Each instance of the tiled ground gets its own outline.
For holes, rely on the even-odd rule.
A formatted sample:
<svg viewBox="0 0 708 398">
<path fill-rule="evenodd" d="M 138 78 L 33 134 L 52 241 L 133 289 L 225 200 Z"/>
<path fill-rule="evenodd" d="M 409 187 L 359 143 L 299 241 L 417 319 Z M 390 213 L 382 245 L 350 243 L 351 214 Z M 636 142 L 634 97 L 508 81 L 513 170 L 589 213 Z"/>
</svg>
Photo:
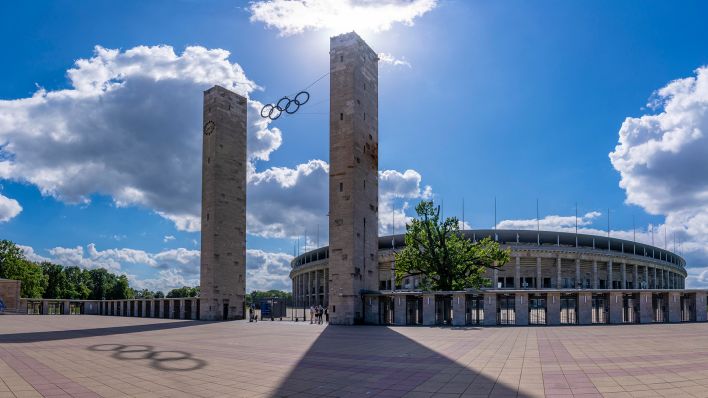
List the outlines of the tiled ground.
<svg viewBox="0 0 708 398">
<path fill-rule="evenodd" d="M 358 397 L 557 396 L 633 396 L 708 397 L 708 324 L 678 324 L 581 327 L 493 328 L 337 327 L 285 322 L 236 322 L 218 323 L 90 316 L 0 316 L 0 397 L 62 396 L 87 397 L 106 396 L 164 397 L 350 396 Z"/>
</svg>

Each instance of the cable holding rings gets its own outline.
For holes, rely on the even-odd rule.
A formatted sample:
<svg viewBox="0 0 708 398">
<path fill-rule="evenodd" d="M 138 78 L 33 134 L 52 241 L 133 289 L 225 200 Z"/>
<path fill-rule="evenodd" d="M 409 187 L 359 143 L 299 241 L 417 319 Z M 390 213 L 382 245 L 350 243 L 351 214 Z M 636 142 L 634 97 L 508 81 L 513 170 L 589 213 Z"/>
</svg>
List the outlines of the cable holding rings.
<svg viewBox="0 0 708 398">
<path fill-rule="evenodd" d="M 267 104 L 263 106 L 260 113 L 261 117 L 270 119 L 271 120 L 277 120 L 284 112 L 288 114 L 293 114 L 299 110 L 300 106 L 305 104 L 309 101 L 310 95 L 307 91 L 301 91 L 292 99 L 287 96 L 282 97 L 274 104 Z"/>
</svg>

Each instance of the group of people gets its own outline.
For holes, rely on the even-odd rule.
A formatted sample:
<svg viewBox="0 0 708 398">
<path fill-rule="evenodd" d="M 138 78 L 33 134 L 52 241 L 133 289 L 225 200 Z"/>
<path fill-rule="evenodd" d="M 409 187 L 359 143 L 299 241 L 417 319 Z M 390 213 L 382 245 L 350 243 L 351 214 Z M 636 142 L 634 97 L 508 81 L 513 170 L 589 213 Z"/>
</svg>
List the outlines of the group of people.
<svg viewBox="0 0 708 398">
<path fill-rule="evenodd" d="M 329 316 L 327 308 L 320 305 L 316 306 L 310 306 L 310 324 L 323 324 L 323 316 L 324 318 L 324 322 L 329 322 Z"/>
</svg>

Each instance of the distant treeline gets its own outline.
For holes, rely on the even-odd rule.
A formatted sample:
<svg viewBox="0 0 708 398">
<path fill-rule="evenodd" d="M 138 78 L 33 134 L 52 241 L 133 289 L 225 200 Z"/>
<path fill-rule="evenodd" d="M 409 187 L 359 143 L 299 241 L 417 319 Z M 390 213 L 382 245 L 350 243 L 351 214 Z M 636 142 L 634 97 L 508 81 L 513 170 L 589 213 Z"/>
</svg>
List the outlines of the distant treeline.
<svg viewBox="0 0 708 398">
<path fill-rule="evenodd" d="M 126 275 L 116 275 L 103 268 L 87 270 L 76 266 L 64 266 L 48 262 L 35 263 L 25 258 L 23 250 L 10 240 L 0 240 L 0 278 L 17 280 L 21 280 L 21 297 L 26 298 L 105 300 L 166 298 L 199 297 L 199 287 L 184 287 L 173 289 L 165 295 L 162 291 L 139 290 L 131 288 Z M 257 303 L 263 298 L 277 297 L 286 299 L 288 305 L 292 305 L 292 293 L 276 290 L 268 291 L 254 291 L 247 295 L 246 299 L 248 303 Z"/>
</svg>

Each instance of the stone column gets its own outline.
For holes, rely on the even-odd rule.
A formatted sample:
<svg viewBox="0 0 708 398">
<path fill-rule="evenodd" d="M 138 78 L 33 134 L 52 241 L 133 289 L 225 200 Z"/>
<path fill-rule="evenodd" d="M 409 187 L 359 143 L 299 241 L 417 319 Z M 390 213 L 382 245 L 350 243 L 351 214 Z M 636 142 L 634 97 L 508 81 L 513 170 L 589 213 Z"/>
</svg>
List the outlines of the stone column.
<svg viewBox="0 0 708 398">
<path fill-rule="evenodd" d="M 653 279 L 652 286 L 650 286 L 654 289 L 658 288 L 659 286 L 658 282 L 657 269 L 656 267 L 653 267 Z"/>
<path fill-rule="evenodd" d="M 575 282 L 575 288 L 583 288 L 584 286 L 582 279 L 581 281 L 580 263 L 580 259 L 576 257 L 575 264 L 576 270 L 575 275 L 576 273 Z"/>
<path fill-rule="evenodd" d="M 547 315 L 546 317 L 548 325 L 560 325 L 560 293 L 556 292 L 552 292 L 547 294 L 546 304 L 547 306 Z"/>
<path fill-rule="evenodd" d="M 406 325 L 406 296 L 402 295 L 397 295 L 399 296 L 395 296 L 395 301 L 394 320 L 396 325 Z"/>
<path fill-rule="evenodd" d="M 132 317 L 133 315 L 133 307 L 132 302 L 131 300 L 127 300 L 125 303 L 126 305 L 127 315 L 128 317 Z"/>
<path fill-rule="evenodd" d="M 197 303 L 198 299 L 193 299 L 191 305 L 191 310 L 190 319 L 192 320 L 196 320 L 197 318 L 197 310 L 196 312 Z"/>
<path fill-rule="evenodd" d="M 520 270 L 520 257 L 516 256 L 518 257 L 515 257 L 515 272 L 514 285 L 515 289 L 519 289 L 521 288 L 521 284 L 520 277 L 521 279 Z"/>
<path fill-rule="evenodd" d="M 620 271 L 622 276 L 621 287 L 619 288 L 623 289 L 626 289 L 627 287 L 627 282 L 626 263 L 624 262 L 623 261 L 620 265 Z"/>
<path fill-rule="evenodd" d="M 167 316 L 167 318 L 172 319 L 174 319 L 174 304 L 175 300 L 174 299 L 170 299 L 172 300 L 169 300 L 169 313 Z"/>
<path fill-rule="evenodd" d="M 315 305 L 320 305 L 324 304 L 320 301 L 320 271 L 318 270 L 316 271 L 315 272 L 315 295 L 316 293 L 315 300 Z"/>
<path fill-rule="evenodd" d="M 497 324 L 497 312 L 496 293 L 484 293 L 484 326 L 493 326 Z"/>
<path fill-rule="evenodd" d="M 461 326 L 465 325 L 466 321 L 465 311 L 466 307 L 466 297 L 464 293 L 454 293 L 452 299 L 453 313 L 452 326 Z"/>
<path fill-rule="evenodd" d="M 365 310 L 364 308 L 365 314 L 364 319 L 365 323 L 374 325 L 379 324 L 379 296 L 366 296 L 365 299 Z"/>
<path fill-rule="evenodd" d="M 708 319 L 706 297 L 706 291 L 701 292 L 693 293 L 694 297 L 695 307 L 695 320 L 698 322 L 704 322 Z"/>
<path fill-rule="evenodd" d="M 621 292 L 609 292 L 609 323 L 614 324 L 622 324 L 623 304 L 623 298 Z"/>
<path fill-rule="evenodd" d="M 640 323 L 653 323 L 653 313 L 652 292 L 640 292 L 640 310 L 639 319 Z"/>
<path fill-rule="evenodd" d="M 668 292 L 668 312 L 669 322 L 676 323 L 681 321 L 681 312 L 680 293 L 676 292 Z"/>
<path fill-rule="evenodd" d="M 423 294 L 423 325 L 435 325 L 435 294 Z"/>
<path fill-rule="evenodd" d="M 515 293 L 515 325 L 520 326 L 526 326 L 529 324 L 528 293 Z"/>
<path fill-rule="evenodd" d="M 495 289 L 499 288 L 498 279 L 499 270 L 498 269 L 494 269 L 493 272 L 493 285 L 494 289 Z"/>
<path fill-rule="evenodd" d="M 650 287 L 649 282 L 649 277 L 648 266 L 644 266 L 644 281 L 647 288 L 649 288 Z"/>
<path fill-rule="evenodd" d="M 185 304 L 186 300 L 184 299 L 179 299 L 180 306 L 179 309 L 179 319 L 185 319 Z"/>
<path fill-rule="evenodd" d="M 639 265 L 635 264 L 633 266 L 633 272 L 634 270 L 633 277 L 633 287 L 634 289 L 638 289 L 640 288 L 639 281 L 639 277 L 638 266 Z"/>
<path fill-rule="evenodd" d="M 607 289 L 613 289 L 613 263 L 612 259 L 608 259 L 607 270 Z"/>
<path fill-rule="evenodd" d="M 541 268 L 541 259 L 540 257 L 536 257 L 536 284 L 535 288 L 537 289 L 541 289 L 543 285 L 542 273 Z"/>
<path fill-rule="evenodd" d="M 597 261 L 595 260 L 593 260 L 593 289 L 598 289 L 598 272 Z"/>
<path fill-rule="evenodd" d="M 329 305 L 329 294 L 330 296 L 329 289 L 329 273 L 328 269 L 324 269 L 324 305 L 327 306 Z"/>
<path fill-rule="evenodd" d="M 69 315 L 70 313 L 70 301 L 68 300 L 64 300 L 62 304 L 63 308 L 62 309 L 62 315 Z"/>
<path fill-rule="evenodd" d="M 561 263 L 561 259 L 562 258 L 558 257 L 556 263 L 557 263 L 556 268 L 556 274 L 557 272 L 556 279 L 556 288 L 560 289 L 562 285 L 562 280 Z"/>
<path fill-rule="evenodd" d="M 592 324 L 592 294 L 589 292 L 578 292 L 578 324 L 583 325 L 587 325 Z"/>
</svg>

